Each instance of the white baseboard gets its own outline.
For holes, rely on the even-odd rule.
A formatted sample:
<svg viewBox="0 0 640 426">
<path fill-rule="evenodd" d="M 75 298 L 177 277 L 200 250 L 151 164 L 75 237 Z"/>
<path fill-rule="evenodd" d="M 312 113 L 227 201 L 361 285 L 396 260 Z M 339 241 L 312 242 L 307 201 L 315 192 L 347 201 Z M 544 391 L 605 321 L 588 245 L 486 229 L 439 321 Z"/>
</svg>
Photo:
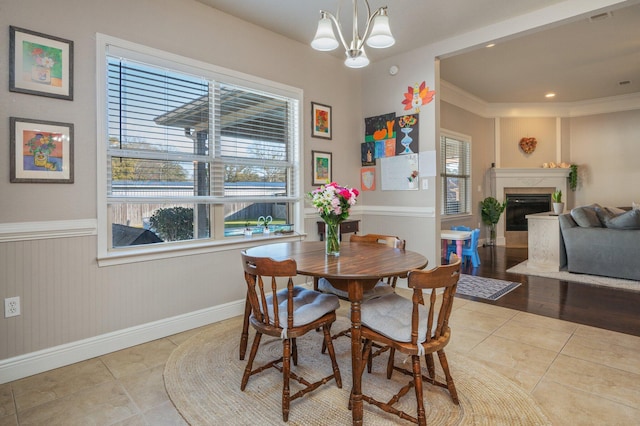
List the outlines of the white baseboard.
<svg viewBox="0 0 640 426">
<path fill-rule="evenodd" d="M 144 343 L 243 314 L 244 310 L 244 299 L 241 300 L 153 322 L 82 340 L 22 355 L 0 361 L 0 384 L 6 383 L 46 371 L 89 359 L 126 348 Z"/>
</svg>

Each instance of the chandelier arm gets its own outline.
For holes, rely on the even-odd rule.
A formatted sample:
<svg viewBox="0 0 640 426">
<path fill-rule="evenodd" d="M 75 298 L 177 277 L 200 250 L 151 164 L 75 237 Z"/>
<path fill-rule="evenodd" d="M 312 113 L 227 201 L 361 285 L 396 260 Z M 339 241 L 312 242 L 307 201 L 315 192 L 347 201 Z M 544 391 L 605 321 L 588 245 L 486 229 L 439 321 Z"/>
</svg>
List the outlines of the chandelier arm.
<svg viewBox="0 0 640 426">
<path fill-rule="evenodd" d="M 358 46 L 358 49 L 362 48 L 369 34 L 369 32 L 371 28 L 371 23 L 373 22 L 374 18 L 381 14 L 381 12 L 384 8 L 385 7 L 380 7 L 371 15 L 369 15 L 369 11 L 368 9 L 368 14 L 369 18 L 368 18 L 364 32 L 361 40 L 360 41 L 360 46 Z M 368 7 L 368 2 L 367 5 Z"/>
<path fill-rule="evenodd" d="M 337 19 L 333 14 L 327 11 L 321 10 L 321 14 L 322 13 L 326 14 L 327 18 L 328 16 L 334 24 L 341 42 L 345 50 L 348 50 L 348 46 L 346 42 L 342 33 L 342 30 L 338 20 Z"/>
</svg>

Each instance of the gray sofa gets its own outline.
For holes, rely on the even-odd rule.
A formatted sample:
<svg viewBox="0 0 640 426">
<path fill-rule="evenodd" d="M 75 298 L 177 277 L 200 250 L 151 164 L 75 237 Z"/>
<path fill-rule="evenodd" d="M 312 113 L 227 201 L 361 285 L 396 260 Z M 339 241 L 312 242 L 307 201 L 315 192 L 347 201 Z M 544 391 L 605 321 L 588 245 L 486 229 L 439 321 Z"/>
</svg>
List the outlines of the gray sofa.
<svg viewBox="0 0 640 426">
<path fill-rule="evenodd" d="M 640 281 L 640 209 L 622 213 L 598 206 L 593 205 L 571 210 L 570 214 L 559 215 L 560 228 L 567 256 L 567 268 L 569 272 L 580 273 L 628 279 Z"/>
</svg>

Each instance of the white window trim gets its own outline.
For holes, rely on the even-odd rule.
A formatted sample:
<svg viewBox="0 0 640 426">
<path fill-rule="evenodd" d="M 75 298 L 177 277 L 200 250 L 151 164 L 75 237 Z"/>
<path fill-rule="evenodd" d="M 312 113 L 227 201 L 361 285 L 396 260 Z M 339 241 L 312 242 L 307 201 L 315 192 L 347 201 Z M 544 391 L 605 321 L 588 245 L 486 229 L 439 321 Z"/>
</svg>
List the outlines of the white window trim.
<svg viewBox="0 0 640 426">
<path fill-rule="evenodd" d="M 97 248 L 98 265 L 103 266 L 152 260 L 254 246 L 258 240 L 265 240 L 265 243 L 300 239 L 304 232 L 304 202 L 301 192 L 303 188 L 304 165 L 301 159 L 303 148 L 302 128 L 303 90 L 297 88 L 228 69 L 127 41 L 103 34 L 96 33 L 96 48 L 97 152 L 97 223 L 98 227 Z M 299 107 L 298 135 L 299 139 L 297 149 L 293 149 L 296 174 L 293 178 L 296 183 L 295 194 L 300 201 L 293 204 L 292 218 L 295 227 L 293 235 L 284 237 L 275 236 L 247 239 L 240 237 L 228 237 L 223 240 L 210 240 L 204 241 L 194 240 L 168 245 L 148 245 L 144 247 L 136 246 L 129 249 L 108 250 L 108 229 L 106 168 L 107 164 L 107 114 L 106 106 L 107 96 L 107 52 L 111 55 L 121 53 L 128 58 L 147 62 L 151 59 L 154 64 L 189 73 L 193 73 L 193 68 L 197 68 L 205 75 L 215 79 L 222 77 L 228 82 L 263 91 L 266 85 L 273 93 L 297 99 Z M 179 65 L 184 63 L 184 70 Z"/>
<path fill-rule="evenodd" d="M 452 221 L 474 216 L 473 215 L 473 205 L 472 207 L 473 195 L 472 191 L 473 183 L 473 164 L 472 149 L 473 145 L 472 136 L 450 130 L 441 128 L 440 131 L 440 138 L 444 136 L 463 141 L 469 142 L 469 156 L 470 168 L 469 193 L 468 195 L 469 199 L 470 211 L 453 215 L 440 214 L 442 221 Z M 442 204 L 437 208 L 442 212 Z M 440 147 L 442 142 L 439 139 L 438 143 Z M 438 191 L 442 191 L 441 187 Z M 443 199 L 440 203 L 444 203 Z"/>
</svg>

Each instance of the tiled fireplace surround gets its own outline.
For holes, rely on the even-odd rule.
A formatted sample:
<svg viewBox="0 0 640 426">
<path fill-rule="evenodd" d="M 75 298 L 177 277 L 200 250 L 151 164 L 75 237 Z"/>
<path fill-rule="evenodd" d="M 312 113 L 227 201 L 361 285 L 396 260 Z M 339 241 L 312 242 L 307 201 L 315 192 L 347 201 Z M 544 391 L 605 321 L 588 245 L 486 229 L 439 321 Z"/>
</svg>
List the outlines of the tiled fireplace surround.
<svg viewBox="0 0 640 426">
<path fill-rule="evenodd" d="M 567 194 L 567 178 L 571 169 L 561 168 L 492 168 L 491 175 L 492 192 L 499 202 L 503 202 L 508 194 L 551 194 L 557 189 L 561 190 L 563 194 Z M 516 247 L 527 247 L 527 231 L 505 231 L 505 223 L 504 219 L 506 214 L 501 215 L 497 228 L 497 237 L 496 241 L 497 245 Z"/>
</svg>

